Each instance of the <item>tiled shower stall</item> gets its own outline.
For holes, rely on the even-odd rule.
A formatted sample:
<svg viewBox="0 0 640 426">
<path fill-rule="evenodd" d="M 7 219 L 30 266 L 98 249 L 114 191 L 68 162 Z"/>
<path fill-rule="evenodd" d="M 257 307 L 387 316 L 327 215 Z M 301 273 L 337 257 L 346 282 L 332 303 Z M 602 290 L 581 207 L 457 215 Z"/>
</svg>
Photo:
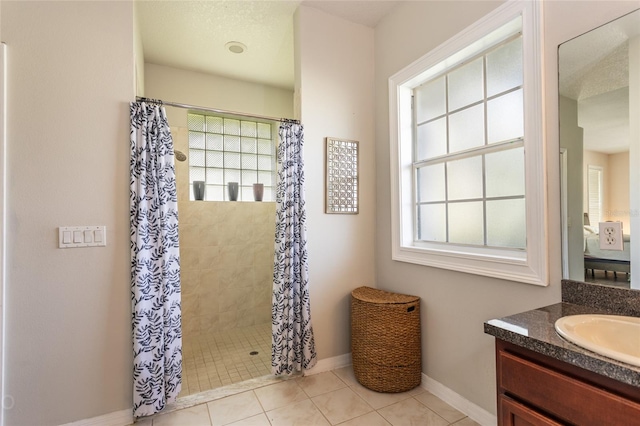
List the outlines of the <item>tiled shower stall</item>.
<svg viewBox="0 0 640 426">
<path fill-rule="evenodd" d="M 183 354 L 184 359 L 182 396 L 269 374 L 270 369 L 271 327 L 271 304 L 275 223 L 275 202 L 190 201 L 189 165 L 188 161 L 176 162 L 181 263 Z M 175 149 L 188 154 L 188 129 L 171 127 Z"/>
</svg>

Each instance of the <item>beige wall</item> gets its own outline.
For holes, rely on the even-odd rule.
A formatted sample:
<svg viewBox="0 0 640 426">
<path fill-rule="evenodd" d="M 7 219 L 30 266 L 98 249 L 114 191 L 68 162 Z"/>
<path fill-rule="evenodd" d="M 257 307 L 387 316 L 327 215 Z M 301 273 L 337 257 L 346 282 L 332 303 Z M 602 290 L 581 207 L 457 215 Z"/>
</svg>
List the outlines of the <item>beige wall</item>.
<svg viewBox="0 0 640 426">
<path fill-rule="evenodd" d="M 134 60 L 135 72 L 135 94 L 138 96 L 144 96 L 145 92 L 144 71 L 145 73 L 144 60 L 144 52 L 141 34 L 140 33 L 140 24 L 136 5 L 134 3 L 134 15 L 133 19 L 134 25 L 133 29 L 134 37 Z"/>
<path fill-rule="evenodd" d="M 8 87 L 7 188 L 7 253 L 5 372 L 5 395 L 16 404 L 4 411 L 6 425 L 55 425 L 127 409 L 132 406 L 132 365 L 129 230 L 129 103 L 134 95 L 132 2 L 44 2 L 2 1 L 1 39 L 9 45 Z M 58 226 L 106 225 L 106 248 L 58 249 Z"/>
<path fill-rule="evenodd" d="M 305 128 L 305 165 L 308 229 L 311 309 L 317 352 L 320 359 L 346 354 L 350 352 L 349 321 L 350 291 L 362 285 L 375 286 L 374 264 L 375 224 L 374 120 L 374 69 L 373 30 L 326 14 L 312 8 L 301 6 L 295 16 L 294 33 L 296 56 L 296 85 L 300 101 L 301 118 Z M 324 213 L 324 150 L 326 137 L 334 137 L 359 141 L 360 179 L 360 213 L 356 215 L 332 215 Z"/>
<path fill-rule="evenodd" d="M 608 175 L 608 185 L 606 189 L 608 196 L 608 204 L 605 214 L 606 220 L 618 221 L 622 221 L 624 234 L 630 233 L 630 205 L 629 198 L 630 194 L 629 157 L 629 152 L 613 154 L 608 155 L 609 170 Z"/>
<path fill-rule="evenodd" d="M 611 19 L 639 7 L 639 1 L 627 2 L 576 2 L 544 1 L 544 37 L 546 148 L 548 170 L 549 252 L 551 285 L 545 288 L 392 261 L 391 252 L 388 122 L 388 77 L 428 52 L 494 8 L 498 2 L 409 2 L 402 4 L 376 27 L 376 102 L 377 250 L 376 259 L 378 287 L 418 295 L 423 299 L 423 369 L 426 374 L 486 410 L 495 413 L 495 378 L 494 339 L 482 333 L 482 323 L 487 320 L 560 301 L 560 280 L 561 276 L 560 247 L 559 167 L 557 69 L 557 45 Z"/>
<path fill-rule="evenodd" d="M 288 118 L 293 116 L 293 91 L 279 88 L 202 73 L 148 63 L 145 63 L 144 72 L 145 96 L 152 98 L 158 98 L 167 101 L 251 114 Z M 173 108 L 167 110 L 169 123 L 173 126 L 186 127 L 187 123 L 185 110 Z"/>
</svg>

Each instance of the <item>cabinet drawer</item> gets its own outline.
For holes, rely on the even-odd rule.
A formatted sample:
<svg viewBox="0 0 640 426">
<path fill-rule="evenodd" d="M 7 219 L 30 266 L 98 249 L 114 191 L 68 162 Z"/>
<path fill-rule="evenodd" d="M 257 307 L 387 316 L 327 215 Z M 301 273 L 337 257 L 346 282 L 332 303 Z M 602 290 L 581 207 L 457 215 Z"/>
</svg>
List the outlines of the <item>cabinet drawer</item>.
<svg viewBox="0 0 640 426">
<path fill-rule="evenodd" d="M 500 416 L 499 425 L 504 426 L 562 426 L 560 423 L 548 418 L 526 406 L 517 402 L 510 398 L 504 395 L 499 395 L 498 400 L 498 415 Z"/>
<path fill-rule="evenodd" d="M 602 389 L 564 375 L 553 370 L 518 357 L 507 352 L 499 351 L 497 359 L 498 385 L 500 393 L 505 393 L 525 401 L 558 418 L 571 423 L 581 425 L 640 425 L 640 404 L 626 399 Z"/>
</svg>

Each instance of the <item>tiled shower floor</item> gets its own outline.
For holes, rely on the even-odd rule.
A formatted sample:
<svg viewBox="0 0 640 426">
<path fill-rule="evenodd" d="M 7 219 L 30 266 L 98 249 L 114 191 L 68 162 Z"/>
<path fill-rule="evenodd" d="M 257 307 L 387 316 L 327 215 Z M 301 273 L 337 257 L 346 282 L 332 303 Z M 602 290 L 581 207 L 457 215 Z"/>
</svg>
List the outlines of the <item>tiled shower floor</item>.
<svg viewBox="0 0 640 426">
<path fill-rule="evenodd" d="M 188 336 L 183 339 L 183 377 L 182 390 L 178 398 L 204 391 L 270 374 L 271 370 L 271 323 L 197 336 Z M 259 353 L 251 355 L 254 351 Z"/>
</svg>

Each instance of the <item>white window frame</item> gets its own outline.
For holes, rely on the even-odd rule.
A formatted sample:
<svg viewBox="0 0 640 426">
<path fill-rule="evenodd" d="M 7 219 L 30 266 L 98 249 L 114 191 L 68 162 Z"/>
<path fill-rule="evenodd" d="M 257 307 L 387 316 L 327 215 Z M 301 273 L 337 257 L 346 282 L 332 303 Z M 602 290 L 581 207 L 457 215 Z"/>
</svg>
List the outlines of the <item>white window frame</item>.
<svg viewBox="0 0 640 426">
<path fill-rule="evenodd" d="M 603 180 L 604 171 L 603 167 L 594 165 L 588 165 L 587 170 L 587 210 L 591 224 L 597 224 L 604 221 L 603 218 L 603 186 L 604 178 Z M 592 173 L 597 173 L 597 194 L 593 194 L 593 189 L 591 183 Z M 596 195 L 596 200 L 592 200 L 592 195 Z M 595 208 L 597 211 L 597 215 L 592 213 Z M 598 206 L 592 207 L 592 201 Z"/>
<path fill-rule="evenodd" d="M 511 0 L 394 75 L 389 79 L 392 222 L 392 260 L 407 262 L 543 286 L 548 286 L 547 188 L 543 119 L 544 115 L 542 69 L 542 2 Z M 411 101 L 412 90 L 424 81 L 437 65 L 445 69 L 452 67 L 466 58 L 489 47 L 477 41 L 517 18 L 522 15 L 524 115 L 526 233 L 527 241 L 526 250 L 512 250 L 437 243 L 416 245 L 414 239 L 415 212 L 413 200 L 413 143 Z"/>
</svg>

